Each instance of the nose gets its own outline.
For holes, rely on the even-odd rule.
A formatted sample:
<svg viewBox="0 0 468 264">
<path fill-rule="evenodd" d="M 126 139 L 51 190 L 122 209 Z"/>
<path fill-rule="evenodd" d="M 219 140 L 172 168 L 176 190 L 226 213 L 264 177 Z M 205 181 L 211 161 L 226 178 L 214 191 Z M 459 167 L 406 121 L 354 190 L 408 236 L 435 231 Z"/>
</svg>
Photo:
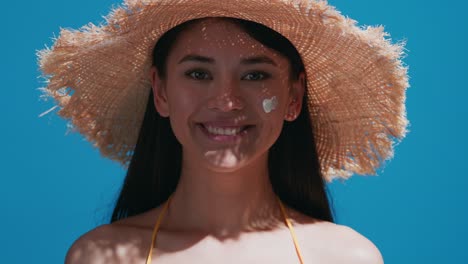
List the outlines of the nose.
<svg viewBox="0 0 468 264">
<path fill-rule="evenodd" d="M 239 85 L 234 81 L 224 81 L 218 83 L 218 88 L 214 88 L 215 92 L 208 104 L 208 107 L 211 109 L 218 110 L 224 112 L 226 112 L 243 109 L 244 105 L 243 101 L 239 92 Z"/>
</svg>

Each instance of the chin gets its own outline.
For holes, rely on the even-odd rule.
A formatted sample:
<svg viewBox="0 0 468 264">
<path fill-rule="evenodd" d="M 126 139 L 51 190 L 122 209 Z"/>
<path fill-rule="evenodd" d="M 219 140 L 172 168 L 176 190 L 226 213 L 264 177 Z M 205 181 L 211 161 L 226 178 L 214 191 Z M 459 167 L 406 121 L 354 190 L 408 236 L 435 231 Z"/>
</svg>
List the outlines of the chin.
<svg viewBox="0 0 468 264">
<path fill-rule="evenodd" d="M 240 169 L 245 166 L 246 162 L 245 160 L 246 159 L 232 153 L 228 153 L 224 152 L 222 153 L 212 152 L 208 152 L 204 155 L 206 159 L 209 164 L 209 167 L 215 171 L 220 172 L 224 172 L 226 173 L 233 172 Z"/>
</svg>

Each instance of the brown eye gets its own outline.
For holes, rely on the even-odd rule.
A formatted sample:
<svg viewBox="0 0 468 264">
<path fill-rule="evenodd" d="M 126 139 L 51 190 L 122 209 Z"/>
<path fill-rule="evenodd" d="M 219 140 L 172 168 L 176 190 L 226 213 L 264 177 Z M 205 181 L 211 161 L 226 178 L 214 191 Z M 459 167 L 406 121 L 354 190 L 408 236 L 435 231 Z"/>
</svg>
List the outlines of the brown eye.
<svg viewBox="0 0 468 264">
<path fill-rule="evenodd" d="M 198 80 L 207 80 L 211 79 L 210 75 L 207 72 L 199 70 L 192 70 L 194 71 L 189 71 L 185 73 L 185 75 L 193 79 Z"/>
<path fill-rule="evenodd" d="M 244 80 L 257 81 L 266 79 L 270 77 L 270 74 L 263 72 L 252 72 L 250 73 L 249 73 L 243 78 Z"/>
</svg>

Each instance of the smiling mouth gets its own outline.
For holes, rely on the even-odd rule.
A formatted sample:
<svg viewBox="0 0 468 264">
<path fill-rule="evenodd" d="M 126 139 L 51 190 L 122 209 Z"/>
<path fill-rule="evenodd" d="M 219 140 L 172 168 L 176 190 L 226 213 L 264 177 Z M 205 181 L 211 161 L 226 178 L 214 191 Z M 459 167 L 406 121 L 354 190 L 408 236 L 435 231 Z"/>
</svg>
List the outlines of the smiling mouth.
<svg viewBox="0 0 468 264">
<path fill-rule="evenodd" d="M 206 135 L 210 138 L 216 141 L 225 141 L 234 140 L 240 138 L 248 133 L 248 131 L 255 125 L 235 126 L 217 126 L 209 124 L 208 124 L 201 123 L 197 124 Z"/>
</svg>

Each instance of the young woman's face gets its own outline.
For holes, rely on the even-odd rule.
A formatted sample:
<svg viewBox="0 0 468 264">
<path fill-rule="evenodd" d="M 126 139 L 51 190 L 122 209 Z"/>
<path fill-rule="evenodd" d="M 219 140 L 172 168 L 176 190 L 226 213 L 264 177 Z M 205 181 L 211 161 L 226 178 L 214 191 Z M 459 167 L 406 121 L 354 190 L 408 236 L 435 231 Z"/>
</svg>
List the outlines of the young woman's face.
<svg viewBox="0 0 468 264">
<path fill-rule="evenodd" d="M 303 75 L 296 81 L 290 80 L 290 67 L 287 59 L 253 39 L 236 25 L 229 21 L 217 19 L 207 19 L 195 24 L 180 34 L 167 59 L 167 77 L 159 80 L 155 68 L 152 73 L 156 107 L 160 115 L 169 117 L 173 131 L 182 146 L 185 159 L 192 159 L 200 164 L 214 170 L 227 172 L 236 170 L 262 157 L 267 157 L 268 150 L 279 136 L 285 119 L 292 120 L 299 114 L 303 93 Z"/>
</svg>

